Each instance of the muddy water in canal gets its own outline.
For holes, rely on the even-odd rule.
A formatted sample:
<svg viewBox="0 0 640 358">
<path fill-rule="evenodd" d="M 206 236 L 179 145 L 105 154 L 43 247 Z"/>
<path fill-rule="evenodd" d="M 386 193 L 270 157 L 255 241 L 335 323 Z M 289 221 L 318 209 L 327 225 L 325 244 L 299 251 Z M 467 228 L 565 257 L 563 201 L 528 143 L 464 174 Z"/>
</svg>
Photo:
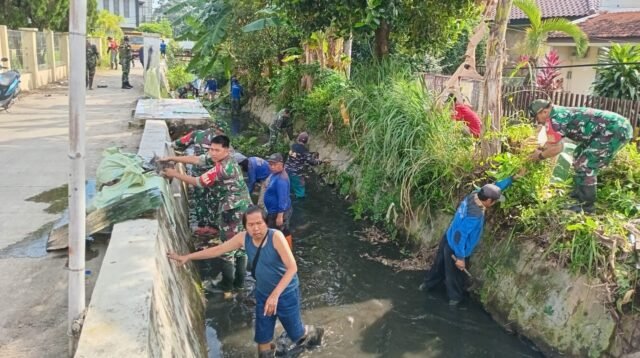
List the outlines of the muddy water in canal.
<svg viewBox="0 0 640 358">
<path fill-rule="evenodd" d="M 365 254 L 399 258 L 398 247 L 377 245 L 359 240 L 357 234 L 367 224 L 354 221 L 347 204 L 325 186 L 314 184 L 318 180 L 309 180 L 307 198 L 295 201 L 292 228 L 295 243 L 294 254 L 297 259 L 303 304 L 303 317 L 305 324 L 322 325 L 326 330 L 324 344 L 319 348 L 303 353 L 304 357 L 541 357 L 531 345 L 508 333 L 487 314 L 477 302 L 467 300 L 458 308 L 450 308 L 443 287 L 428 294 L 417 289 L 424 275 L 423 271 L 396 272 L 391 268 L 361 256 Z M 207 334 L 211 357 L 256 357 L 256 347 L 253 341 L 253 306 L 242 297 L 250 294 L 249 289 L 232 300 L 224 300 L 220 294 L 208 294 L 207 315 Z M 279 323 L 276 329 L 276 336 L 283 332 Z"/>
</svg>

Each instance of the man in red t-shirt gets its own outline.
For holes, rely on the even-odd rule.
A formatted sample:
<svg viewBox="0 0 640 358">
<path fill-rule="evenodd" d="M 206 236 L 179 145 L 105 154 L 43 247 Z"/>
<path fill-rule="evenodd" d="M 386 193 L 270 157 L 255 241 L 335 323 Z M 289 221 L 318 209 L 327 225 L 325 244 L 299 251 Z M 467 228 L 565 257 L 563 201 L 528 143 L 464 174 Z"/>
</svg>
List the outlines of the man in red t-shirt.
<svg viewBox="0 0 640 358">
<path fill-rule="evenodd" d="M 117 61 L 118 53 L 118 45 L 114 38 L 108 37 L 108 47 L 107 51 L 110 55 L 110 61 L 111 69 L 117 69 L 118 59 Z"/>
<path fill-rule="evenodd" d="M 469 135 L 470 133 L 474 138 L 479 138 L 482 131 L 482 123 L 479 116 L 475 113 L 471 107 L 457 100 L 455 96 L 452 95 L 449 97 L 455 101 L 453 118 L 458 121 L 463 121 L 466 123 Z"/>
</svg>

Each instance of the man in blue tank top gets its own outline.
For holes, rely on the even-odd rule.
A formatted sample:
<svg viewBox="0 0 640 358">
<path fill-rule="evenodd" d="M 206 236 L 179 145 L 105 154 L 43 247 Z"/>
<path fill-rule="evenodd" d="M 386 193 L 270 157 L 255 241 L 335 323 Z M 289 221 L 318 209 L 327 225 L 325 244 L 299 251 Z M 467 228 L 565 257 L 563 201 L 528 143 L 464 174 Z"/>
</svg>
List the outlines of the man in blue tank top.
<svg viewBox="0 0 640 358">
<path fill-rule="evenodd" d="M 290 339 L 297 345 L 293 348 L 321 345 L 324 329 L 303 324 L 301 317 L 301 302 L 296 261 L 283 235 L 280 231 L 268 228 L 266 221 L 266 213 L 260 208 L 252 205 L 245 213 L 243 217 L 243 223 L 246 230 L 237 234 L 231 239 L 218 246 L 185 255 L 179 255 L 175 253 L 167 253 L 168 258 L 176 261 L 179 265 L 183 265 L 193 260 L 202 260 L 220 256 L 228 252 L 245 248 L 253 267 L 252 274 L 256 280 L 255 296 L 257 301 L 255 314 L 256 321 L 254 341 L 258 344 L 259 358 L 275 357 L 275 346 L 272 342 L 275 328 L 276 318 L 280 321 Z"/>
</svg>

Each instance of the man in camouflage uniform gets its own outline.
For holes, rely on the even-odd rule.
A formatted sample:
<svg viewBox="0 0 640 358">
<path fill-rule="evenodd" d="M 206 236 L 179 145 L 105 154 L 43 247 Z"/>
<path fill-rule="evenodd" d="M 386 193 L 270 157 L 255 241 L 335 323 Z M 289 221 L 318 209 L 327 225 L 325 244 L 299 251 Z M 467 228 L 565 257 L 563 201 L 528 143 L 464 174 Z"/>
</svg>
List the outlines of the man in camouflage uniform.
<svg viewBox="0 0 640 358">
<path fill-rule="evenodd" d="M 316 158 L 317 153 L 311 153 L 306 146 L 310 137 L 307 132 L 303 132 L 298 135 L 295 143 L 291 145 L 287 160 L 284 168 L 289 176 L 292 190 L 296 198 L 300 199 L 306 197 L 305 186 L 305 172 L 309 166 L 315 166 L 322 162 Z"/>
<path fill-rule="evenodd" d="M 209 187 L 219 192 L 220 200 L 218 204 L 219 226 L 222 240 L 225 241 L 230 239 L 239 232 L 243 230 L 242 217 L 244 212 L 252 202 L 240 168 L 231 154 L 228 137 L 221 135 L 213 138 L 207 155 L 162 158 L 161 161 L 171 161 L 204 166 L 212 166 L 210 170 L 198 177 L 194 177 L 180 173 L 176 170 L 171 168 L 166 169 L 163 173 L 165 177 L 177 179 L 198 187 Z M 243 288 L 247 259 L 244 250 L 237 250 L 223 256 L 223 278 L 220 285 L 226 297 L 230 296 L 232 288 Z"/>
<path fill-rule="evenodd" d="M 92 44 L 87 40 L 86 43 L 86 72 L 87 70 L 86 79 L 86 87 L 90 90 L 94 89 L 92 87 L 95 74 L 96 70 L 97 63 L 99 59 L 99 55 L 96 46 Z"/>
<path fill-rule="evenodd" d="M 122 70 L 122 89 L 129 89 L 133 88 L 129 82 L 129 75 L 132 58 L 132 52 L 128 36 L 125 36 L 122 43 L 119 48 L 120 62 Z"/>
<path fill-rule="evenodd" d="M 285 108 L 277 113 L 276 118 L 269 127 L 270 133 L 269 140 L 268 144 L 271 150 L 274 150 L 277 141 L 278 133 L 286 131 L 289 139 L 293 139 L 293 123 L 291 119 L 290 112 L 289 108 Z"/>
<path fill-rule="evenodd" d="M 596 198 L 597 175 L 599 170 L 609 164 L 620 149 L 632 139 L 632 127 L 628 119 L 615 113 L 596 109 L 582 107 L 578 108 L 566 107 L 555 105 L 545 100 L 535 100 L 529 106 L 530 114 L 535 117 L 538 123 L 546 127 L 548 141 L 544 147 L 537 150 L 529 157 L 533 160 L 542 160 L 559 154 L 563 149 L 562 138 L 567 137 L 577 144 L 574 154 L 574 160 L 573 164 L 575 171 L 574 181 L 575 189 L 572 195 L 578 200 L 579 204 L 570 208 L 574 211 L 593 212 Z"/>
<path fill-rule="evenodd" d="M 195 218 L 199 228 L 195 233 L 199 235 L 213 232 L 213 227 L 217 225 L 219 219 L 217 207 L 219 200 L 218 192 L 209 188 L 197 186 L 193 188 L 193 207 Z M 206 155 L 208 151 L 206 147 L 210 145 L 213 138 L 218 135 L 223 135 L 225 123 L 217 119 L 211 128 L 203 130 L 193 130 L 171 143 L 172 147 L 183 151 L 189 147 L 193 146 L 194 154 L 197 156 Z M 211 166 L 192 166 L 189 174 L 198 177 L 210 170 Z"/>
</svg>

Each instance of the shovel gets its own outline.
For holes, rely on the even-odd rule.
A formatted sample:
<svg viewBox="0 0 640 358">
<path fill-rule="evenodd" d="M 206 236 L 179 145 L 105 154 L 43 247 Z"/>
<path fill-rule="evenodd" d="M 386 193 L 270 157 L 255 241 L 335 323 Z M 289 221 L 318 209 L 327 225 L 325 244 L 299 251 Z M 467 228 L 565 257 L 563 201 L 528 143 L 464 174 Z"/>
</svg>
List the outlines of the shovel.
<svg viewBox="0 0 640 358">
<path fill-rule="evenodd" d="M 472 278 L 473 278 L 469 271 L 465 268 L 461 270 L 471 279 Z M 452 253 L 451 258 L 455 261 L 457 261 L 457 257 L 453 254 Z"/>
</svg>

